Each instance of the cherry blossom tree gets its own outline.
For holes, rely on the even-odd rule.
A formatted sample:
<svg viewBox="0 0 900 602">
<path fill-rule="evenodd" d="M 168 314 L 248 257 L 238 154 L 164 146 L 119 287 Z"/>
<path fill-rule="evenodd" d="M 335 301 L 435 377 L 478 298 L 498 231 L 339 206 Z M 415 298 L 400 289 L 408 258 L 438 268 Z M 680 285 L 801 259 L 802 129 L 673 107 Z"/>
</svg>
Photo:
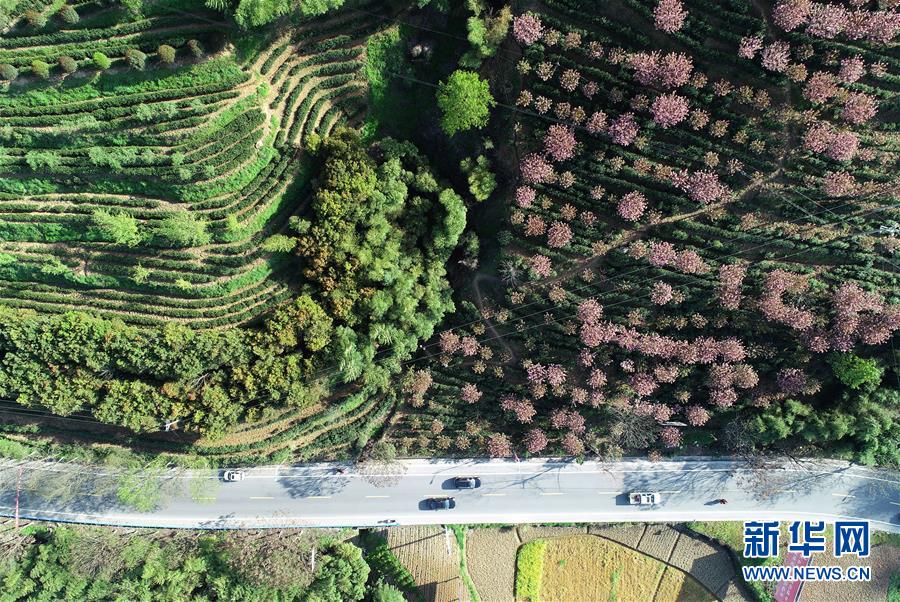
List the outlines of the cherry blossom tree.
<svg viewBox="0 0 900 602">
<path fill-rule="evenodd" d="M 638 372 L 629 377 L 629 384 L 631 387 L 639 397 L 643 397 L 651 395 L 657 388 L 657 383 L 651 375 L 645 372 Z"/>
<path fill-rule="evenodd" d="M 524 440 L 525 447 L 528 452 L 533 454 L 541 452 L 547 447 L 548 439 L 544 431 L 539 428 L 533 428 L 526 432 Z"/>
<path fill-rule="evenodd" d="M 482 393 L 477 386 L 471 383 L 467 383 L 462 387 L 460 396 L 463 401 L 469 404 L 473 404 L 480 400 L 482 396 Z"/>
<path fill-rule="evenodd" d="M 639 131 L 639 127 L 635 121 L 634 114 L 629 112 L 621 115 L 612 122 L 608 128 L 608 132 L 611 138 L 614 143 L 623 146 L 628 146 L 633 143 Z"/>
<path fill-rule="evenodd" d="M 804 331 L 810 329 L 814 322 L 814 315 L 809 311 L 785 304 L 782 297 L 785 293 L 790 292 L 796 294 L 805 290 L 808 284 L 804 277 L 781 269 L 776 269 L 766 275 L 763 288 L 763 294 L 759 304 L 760 310 L 767 319 L 780 323 L 799 331 Z"/>
<path fill-rule="evenodd" d="M 635 222 L 639 220 L 643 215 L 647 206 L 646 198 L 639 192 L 634 191 L 624 195 L 617 205 L 617 212 L 620 217 L 626 221 Z"/>
<path fill-rule="evenodd" d="M 763 49 L 761 55 L 762 64 L 765 69 L 778 73 L 784 72 L 790 63 L 790 47 L 788 43 L 781 41 L 777 41 L 770 44 Z"/>
<path fill-rule="evenodd" d="M 853 55 L 855 56 L 842 59 L 838 76 L 841 81 L 848 84 L 854 83 L 860 79 L 865 75 L 865 64 L 860 55 Z"/>
<path fill-rule="evenodd" d="M 835 197 L 841 197 L 853 193 L 857 186 L 855 178 L 850 174 L 845 171 L 839 171 L 837 172 L 829 172 L 824 176 L 822 187 L 824 191 L 828 196 Z"/>
<path fill-rule="evenodd" d="M 842 119 L 854 125 L 859 125 L 868 121 L 877 114 L 877 101 L 872 97 L 864 93 L 850 93 L 845 99 L 841 114 Z"/>
<path fill-rule="evenodd" d="M 687 408 L 685 412 L 685 416 L 689 424 L 693 426 L 702 426 L 708 422 L 710 416 L 707 410 L 702 407 L 697 405 L 694 405 Z"/>
<path fill-rule="evenodd" d="M 671 426 L 664 426 L 659 433 L 659 440 L 666 448 L 674 448 L 679 447 L 682 443 L 682 432 L 677 427 Z"/>
<path fill-rule="evenodd" d="M 531 13 L 526 13 L 515 18 L 513 24 L 513 34 L 517 41 L 525 45 L 531 45 L 540 40 L 544 33 L 544 29 L 541 21 L 539 17 Z"/>
<path fill-rule="evenodd" d="M 811 0 L 780 0 L 776 5 L 773 11 L 772 16 L 774 21 L 777 26 L 786 31 L 791 31 L 799 27 L 808 21 L 812 4 Z"/>
<path fill-rule="evenodd" d="M 550 258 L 541 254 L 536 254 L 530 258 L 530 266 L 533 272 L 539 277 L 550 277 L 552 262 Z"/>
<path fill-rule="evenodd" d="M 501 408 L 514 414 L 518 422 L 526 424 L 531 422 L 536 413 L 533 403 L 529 400 L 520 398 L 514 395 L 504 395 L 501 399 Z"/>
<path fill-rule="evenodd" d="M 569 226 L 563 222 L 555 221 L 550 226 L 547 233 L 547 243 L 550 248 L 560 248 L 568 246 L 572 238 L 572 232 Z"/>
<path fill-rule="evenodd" d="M 585 127 L 590 134 L 595 135 L 601 133 L 605 130 L 607 119 L 607 115 L 602 111 L 595 111 L 588 120 Z"/>
<path fill-rule="evenodd" d="M 567 92 L 574 92 L 579 84 L 581 75 L 576 69 L 566 69 L 560 76 L 560 87 Z"/>
<path fill-rule="evenodd" d="M 499 433 L 495 433 L 488 438 L 487 445 L 488 454 L 492 457 L 496 458 L 512 456 L 512 447 L 510 439 L 507 435 Z"/>
<path fill-rule="evenodd" d="M 575 432 L 568 431 L 563 437 L 561 441 L 562 446 L 566 453 L 572 456 L 579 456 L 584 453 L 585 445 Z"/>
<path fill-rule="evenodd" d="M 676 53 L 668 53 L 660 58 L 655 76 L 659 80 L 657 85 L 664 89 L 672 89 L 677 88 L 689 82 L 693 68 L 693 61 L 689 56 L 683 53 Z"/>
<path fill-rule="evenodd" d="M 519 167 L 524 181 L 528 184 L 539 184 L 550 180 L 553 176 L 553 168 L 542 156 L 534 153 L 524 156 Z"/>
<path fill-rule="evenodd" d="M 664 282 L 658 281 L 654 283 L 651 294 L 651 301 L 657 305 L 664 305 L 672 300 L 674 290 L 672 286 Z"/>
<path fill-rule="evenodd" d="M 723 307 L 730 310 L 735 310 L 739 308 L 742 296 L 742 284 L 746 274 L 746 265 L 739 263 L 734 264 L 724 264 L 719 267 L 719 279 L 717 292 L 719 300 Z"/>
<path fill-rule="evenodd" d="M 836 161 L 850 161 L 856 154 L 859 147 L 859 138 L 855 133 L 848 131 L 839 131 L 834 133 L 826 150 L 826 156 Z"/>
<path fill-rule="evenodd" d="M 680 0 L 659 0 L 653 14 L 656 28 L 667 33 L 673 33 L 680 30 L 683 26 L 685 18 L 688 14 Z"/>
<path fill-rule="evenodd" d="M 460 336 L 450 331 L 443 331 L 439 337 L 439 346 L 442 353 L 448 353 L 448 354 L 456 352 L 460 347 Z"/>
<path fill-rule="evenodd" d="M 809 101 L 815 104 L 820 104 L 826 101 L 837 93 L 838 89 L 834 76 L 825 72 L 815 72 L 807 81 L 803 90 L 803 96 Z"/>
<path fill-rule="evenodd" d="M 834 137 L 834 130 L 830 125 L 824 122 L 815 122 L 806 131 L 803 138 L 803 145 L 805 149 L 815 153 L 821 153 L 827 150 Z"/>
<path fill-rule="evenodd" d="M 576 144 L 574 132 L 567 126 L 555 124 L 549 128 L 544 138 L 544 148 L 546 153 L 555 161 L 564 161 L 572 158 Z"/>
<path fill-rule="evenodd" d="M 536 191 L 532 188 L 528 186 L 519 186 L 516 191 L 515 200 L 517 205 L 522 208 L 527 208 L 532 205 L 536 198 Z"/>
<path fill-rule="evenodd" d="M 687 99 L 679 95 L 671 93 L 661 95 L 655 98 L 651 107 L 651 111 L 654 121 L 664 129 L 670 127 L 679 123 L 685 119 L 689 112 L 689 107 Z"/>
<path fill-rule="evenodd" d="M 844 7 L 836 4 L 824 3 L 813 3 L 809 12 L 809 17 L 806 29 L 806 33 L 818 37 L 826 39 L 832 39 L 844 31 L 849 26 L 849 13 Z"/>
<path fill-rule="evenodd" d="M 788 368 L 780 370 L 777 376 L 777 385 L 781 391 L 789 395 L 797 395 L 802 393 L 807 386 L 808 377 L 803 370 L 796 368 Z"/>
<path fill-rule="evenodd" d="M 763 39 L 761 35 L 743 37 L 740 41 L 738 51 L 738 56 L 745 59 L 752 60 L 763 47 Z"/>
</svg>

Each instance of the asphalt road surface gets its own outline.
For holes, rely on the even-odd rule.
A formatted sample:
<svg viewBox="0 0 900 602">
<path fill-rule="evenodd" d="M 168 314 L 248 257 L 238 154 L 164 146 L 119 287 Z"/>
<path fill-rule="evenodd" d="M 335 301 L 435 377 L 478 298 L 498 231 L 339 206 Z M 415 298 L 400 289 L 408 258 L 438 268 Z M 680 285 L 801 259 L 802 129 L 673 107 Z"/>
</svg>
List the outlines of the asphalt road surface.
<svg viewBox="0 0 900 602">
<path fill-rule="evenodd" d="M 101 468 L 46 463 L 0 464 L 0 515 L 14 516 L 17 487 L 20 518 L 114 525 L 179 528 L 229 528 L 371 526 L 393 521 L 399 524 L 665 521 L 714 520 L 827 520 L 846 518 L 871 520 L 872 528 L 900 533 L 900 474 L 894 471 L 869 469 L 834 461 L 778 461 L 760 467 L 742 462 L 698 459 L 658 462 L 639 460 L 576 463 L 545 459 L 523 461 L 479 460 L 408 460 L 399 465 L 362 468 L 340 464 L 264 467 L 246 470 L 243 482 L 222 483 L 220 471 L 186 471 L 130 475 L 129 479 Z M 127 481 L 137 484 L 139 498 L 159 501 L 156 509 L 141 513 L 120 503 L 118 492 Z M 634 491 L 660 492 L 661 504 L 645 507 L 630 506 L 626 493 Z M 427 511 L 425 499 L 451 495 L 457 504 L 453 510 Z M 457 492 L 451 483 L 456 476 L 480 476 L 481 487 Z M 720 497 L 729 500 L 724 506 L 715 502 Z"/>
</svg>

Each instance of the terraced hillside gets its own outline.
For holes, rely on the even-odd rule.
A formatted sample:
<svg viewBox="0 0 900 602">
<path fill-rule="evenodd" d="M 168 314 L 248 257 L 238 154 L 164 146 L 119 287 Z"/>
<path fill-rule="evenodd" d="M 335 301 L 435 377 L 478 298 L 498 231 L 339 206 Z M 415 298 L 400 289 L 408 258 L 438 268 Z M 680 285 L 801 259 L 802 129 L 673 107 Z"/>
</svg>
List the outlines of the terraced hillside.
<svg viewBox="0 0 900 602">
<path fill-rule="evenodd" d="M 50 313 L 83 308 L 141 326 L 181 321 L 195 327 L 218 328 L 249 321 L 290 296 L 293 283 L 283 268 L 284 256 L 263 251 L 262 242 L 285 227 L 289 215 L 302 210 L 307 179 L 303 146 L 313 133 L 324 136 L 340 125 L 358 123 L 364 114 L 366 89 L 361 73 L 365 40 L 381 22 L 359 12 L 309 22 L 273 39 L 262 51 L 241 62 L 226 39 L 235 34 L 219 15 L 180 3 L 156 5 L 155 14 L 122 22 L 122 9 L 90 2 L 75 6 L 82 18 L 72 26 L 51 17 L 47 33 L 21 22 L 0 39 L 0 61 L 20 71 L 0 100 L 0 303 Z M 57 65 L 46 82 L 30 71 L 33 60 L 55 63 L 62 54 L 74 58 L 78 70 L 66 75 Z M 147 57 L 143 72 L 128 66 L 128 54 L 138 49 Z M 158 56 L 160 43 L 176 48 L 175 63 L 167 66 Z M 113 64 L 101 73 L 92 55 L 101 51 Z M 124 221 L 128 235 L 114 229 Z"/>
</svg>

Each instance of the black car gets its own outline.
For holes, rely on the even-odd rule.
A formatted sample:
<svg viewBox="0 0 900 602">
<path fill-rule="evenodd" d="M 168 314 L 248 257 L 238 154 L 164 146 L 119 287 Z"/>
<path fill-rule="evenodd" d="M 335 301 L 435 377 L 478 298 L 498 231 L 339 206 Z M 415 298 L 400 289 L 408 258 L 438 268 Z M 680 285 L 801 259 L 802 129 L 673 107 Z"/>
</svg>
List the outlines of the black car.
<svg viewBox="0 0 900 602">
<path fill-rule="evenodd" d="M 480 487 L 481 483 L 480 479 L 477 477 L 456 477 L 454 480 L 454 486 L 458 489 L 474 489 Z"/>
<path fill-rule="evenodd" d="M 430 510 L 446 510 L 455 508 L 455 500 L 451 497 L 443 497 L 441 498 L 428 498 L 426 501 L 426 507 Z"/>
</svg>

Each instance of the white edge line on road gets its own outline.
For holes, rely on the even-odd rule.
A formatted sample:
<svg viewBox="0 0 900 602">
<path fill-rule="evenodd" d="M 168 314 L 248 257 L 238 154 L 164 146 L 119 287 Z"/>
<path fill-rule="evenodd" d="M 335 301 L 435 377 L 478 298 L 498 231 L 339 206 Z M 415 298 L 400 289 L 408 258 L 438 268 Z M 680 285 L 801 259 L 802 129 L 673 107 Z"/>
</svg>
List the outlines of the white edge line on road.
<svg viewBox="0 0 900 602">
<path fill-rule="evenodd" d="M 889 503 L 893 505 L 900 506 L 900 503 L 891 501 Z"/>
<path fill-rule="evenodd" d="M 367 495 L 364 497 L 368 499 L 381 498 L 388 498 L 391 496 L 385 495 Z"/>
<path fill-rule="evenodd" d="M 505 496 L 508 494 L 502 493 L 485 493 L 481 496 L 488 497 L 494 497 Z"/>
<path fill-rule="evenodd" d="M 275 498 L 271 496 L 270 496 L 250 496 L 249 499 L 254 500 L 270 500 Z"/>
<path fill-rule="evenodd" d="M 329 499 L 333 496 L 307 496 L 303 498 L 301 499 Z"/>
<path fill-rule="evenodd" d="M 565 492 L 541 492 L 540 495 L 545 496 L 558 496 L 565 495 Z"/>
<path fill-rule="evenodd" d="M 832 492 L 831 495 L 833 496 L 842 497 L 846 497 L 855 498 L 856 496 L 846 493 Z"/>
</svg>

